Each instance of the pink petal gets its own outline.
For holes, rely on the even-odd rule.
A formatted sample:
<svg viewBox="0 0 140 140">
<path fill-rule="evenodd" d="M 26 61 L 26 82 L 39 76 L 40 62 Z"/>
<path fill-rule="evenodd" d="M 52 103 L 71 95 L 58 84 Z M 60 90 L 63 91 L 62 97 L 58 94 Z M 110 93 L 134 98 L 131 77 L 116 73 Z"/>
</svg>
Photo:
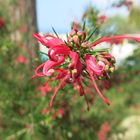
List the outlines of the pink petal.
<svg viewBox="0 0 140 140">
<path fill-rule="evenodd" d="M 94 57 L 90 55 L 85 55 L 85 56 L 84 60 L 85 58 L 86 67 L 92 71 L 93 71 L 94 74 L 101 76 L 104 69 L 105 68 L 101 65 L 97 64 L 95 57 Z"/>
<path fill-rule="evenodd" d="M 70 52 L 70 55 L 69 55 L 72 60 L 72 62 L 69 66 L 69 68 L 74 69 L 76 67 L 79 57 L 78 59 L 78 54 L 75 52 Z"/>
<path fill-rule="evenodd" d="M 63 56 L 59 56 L 58 59 L 57 63 L 56 61 L 47 60 L 49 61 L 45 62 L 44 66 L 43 67 L 43 74 L 47 76 L 49 76 L 54 72 L 49 71 L 51 72 L 48 71 L 53 68 L 54 68 L 54 67 L 59 65 L 63 63 L 64 61 L 64 57 Z"/>
<path fill-rule="evenodd" d="M 47 34 L 43 36 L 40 35 L 36 33 L 33 33 L 33 36 L 42 44 L 49 48 L 53 47 L 54 46 L 61 45 L 64 44 L 62 45 L 66 44 L 60 39 L 55 37 L 55 36 L 48 34 Z"/>
<path fill-rule="evenodd" d="M 89 69 L 87 69 L 92 81 L 95 88 L 98 94 L 104 102 L 108 105 L 110 105 L 109 101 L 105 98 L 99 89 L 94 78 L 92 74 L 92 71 Z"/>
<path fill-rule="evenodd" d="M 43 69 L 45 63 L 44 63 L 42 64 L 35 69 L 35 76 L 41 77 L 45 76 L 42 72 L 38 72 Z"/>
<path fill-rule="evenodd" d="M 77 53 L 75 52 L 70 52 L 70 55 L 69 55 L 72 60 L 72 62 L 69 66 L 70 69 L 76 69 L 77 71 L 75 75 L 75 77 L 77 77 L 81 74 L 82 70 L 82 64 Z"/>
<path fill-rule="evenodd" d="M 48 54 L 48 55 L 51 60 L 56 61 L 57 59 L 57 55 L 69 55 L 70 51 L 70 49 L 65 45 L 57 45 L 59 46 L 55 46 L 49 49 Z"/>
<path fill-rule="evenodd" d="M 85 94 L 84 89 L 80 80 L 79 78 L 77 81 L 77 82 L 80 88 L 79 93 L 80 91 L 80 96 L 83 96 Z"/>
<path fill-rule="evenodd" d="M 56 69 L 54 70 L 58 72 L 58 76 L 57 74 L 56 79 L 61 79 L 65 77 L 68 73 L 68 70 L 60 69 Z"/>
<path fill-rule="evenodd" d="M 59 90 L 63 84 L 65 82 L 66 78 L 63 78 L 63 81 L 62 79 L 55 91 L 52 97 L 51 98 L 50 104 L 50 108 L 52 108 L 53 102 L 53 101 Z"/>
</svg>

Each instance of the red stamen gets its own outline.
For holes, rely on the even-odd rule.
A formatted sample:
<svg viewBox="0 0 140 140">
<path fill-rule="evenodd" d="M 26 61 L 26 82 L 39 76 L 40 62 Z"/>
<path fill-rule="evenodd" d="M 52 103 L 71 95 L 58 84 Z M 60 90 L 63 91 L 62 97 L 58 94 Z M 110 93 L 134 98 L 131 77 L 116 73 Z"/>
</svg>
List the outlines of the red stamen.
<svg viewBox="0 0 140 140">
<path fill-rule="evenodd" d="M 50 108 L 52 108 L 53 102 L 53 101 L 59 90 L 63 84 L 66 79 L 66 77 L 63 79 L 62 79 L 55 91 L 52 97 L 51 96 L 50 104 Z"/>
<path fill-rule="evenodd" d="M 88 71 L 90 76 L 92 81 L 93 81 L 93 84 L 97 92 L 103 101 L 108 105 L 110 105 L 109 101 L 105 98 L 99 89 L 93 76 L 91 72 L 90 71 L 89 69 Z"/>
</svg>

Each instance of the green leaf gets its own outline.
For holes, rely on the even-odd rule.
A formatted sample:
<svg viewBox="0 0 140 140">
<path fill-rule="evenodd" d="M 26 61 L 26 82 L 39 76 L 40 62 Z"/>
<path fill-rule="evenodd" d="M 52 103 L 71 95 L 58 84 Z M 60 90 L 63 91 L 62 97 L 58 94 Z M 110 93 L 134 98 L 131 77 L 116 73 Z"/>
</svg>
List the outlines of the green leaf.
<svg viewBox="0 0 140 140">
<path fill-rule="evenodd" d="M 52 28 L 52 29 L 56 36 L 59 38 L 58 34 L 57 33 L 53 27 Z"/>
</svg>

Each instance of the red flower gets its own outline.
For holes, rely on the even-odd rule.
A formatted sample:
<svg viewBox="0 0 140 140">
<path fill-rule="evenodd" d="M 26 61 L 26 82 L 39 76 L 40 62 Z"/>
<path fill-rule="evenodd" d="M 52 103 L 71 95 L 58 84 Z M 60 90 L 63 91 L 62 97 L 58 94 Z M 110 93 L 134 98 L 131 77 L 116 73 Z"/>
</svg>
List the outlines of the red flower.
<svg viewBox="0 0 140 140">
<path fill-rule="evenodd" d="M 115 67 L 115 59 L 109 52 L 105 50 L 101 51 L 96 50 L 94 47 L 99 44 L 103 42 L 106 42 L 127 39 L 133 40 L 139 42 L 140 42 L 140 38 L 136 37 L 127 36 L 119 35 L 121 36 L 104 37 L 96 41 L 89 45 L 87 40 L 86 37 L 86 33 L 83 31 L 78 31 L 78 28 L 74 27 L 76 28 L 72 28 L 72 30 L 68 36 L 67 42 L 65 42 L 60 39 L 55 37 L 55 36 L 48 34 L 42 36 L 38 34 L 34 33 L 33 36 L 38 39 L 38 41 L 44 45 L 48 48 L 48 54 L 49 59 L 45 62 L 36 68 L 34 77 L 48 77 L 49 81 L 57 81 L 59 82 L 58 86 L 53 89 L 55 89 L 54 93 L 51 98 L 50 103 L 50 107 L 52 107 L 54 99 L 60 89 L 65 87 L 66 84 L 72 84 L 76 90 L 80 93 L 81 96 L 85 95 L 83 83 L 84 82 L 88 79 L 92 81 L 93 85 L 96 90 L 98 94 L 105 103 L 109 105 L 109 102 L 104 96 L 98 87 L 98 86 L 97 82 L 102 83 L 104 87 L 108 87 L 104 84 L 106 84 L 108 79 L 109 79 L 111 73 L 114 71 Z"/>
<path fill-rule="evenodd" d="M 105 19 L 106 21 L 108 17 L 106 15 L 103 15 L 99 16 L 96 22 L 97 25 L 99 25 L 103 23 L 104 21 L 105 23 Z"/>
<path fill-rule="evenodd" d="M 44 115 L 45 115 L 49 113 L 51 111 L 47 108 L 45 108 L 40 112 Z"/>
<path fill-rule="evenodd" d="M 85 55 L 85 59 L 84 57 L 85 61 L 85 63 L 88 71 L 90 71 L 94 74 L 101 76 L 105 67 L 105 66 L 104 62 L 103 64 L 97 64 L 96 59 L 96 58 L 90 55 Z"/>
<path fill-rule="evenodd" d="M 101 76 L 102 76 L 102 74 L 104 70 L 105 65 L 103 66 L 102 66 L 98 64 L 97 63 L 95 60 L 95 58 L 89 55 L 86 55 L 85 57 L 85 61 L 87 69 L 88 72 L 90 76 L 94 86 L 97 92 L 104 102 L 109 105 L 110 104 L 108 100 L 103 96 L 96 83 L 94 76 L 98 75 Z"/>
<path fill-rule="evenodd" d="M 17 57 L 15 61 L 16 64 L 24 64 L 28 63 L 28 58 L 24 57 L 26 56 L 21 55 Z"/>
<path fill-rule="evenodd" d="M 47 94 L 51 89 L 48 84 L 48 82 L 44 83 L 46 84 L 40 86 L 36 88 L 36 91 L 40 91 L 41 92 L 41 96 L 42 94 L 43 96 Z"/>
<path fill-rule="evenodd" d="M 64 113 L 63 109 L 59 108 L 57 111 L 58 116 L 61 118 L 63 117 Z"/>
<path fill-rule="evenodd" d="M 104 122 L 101 126 L 101 127 L 98 133 L 97 134 L 99 140 L 106 140 L 108 132 L 109 132 L 110 128 L 109 124 L 107 123 L 109 122 Z"/>
</svg>

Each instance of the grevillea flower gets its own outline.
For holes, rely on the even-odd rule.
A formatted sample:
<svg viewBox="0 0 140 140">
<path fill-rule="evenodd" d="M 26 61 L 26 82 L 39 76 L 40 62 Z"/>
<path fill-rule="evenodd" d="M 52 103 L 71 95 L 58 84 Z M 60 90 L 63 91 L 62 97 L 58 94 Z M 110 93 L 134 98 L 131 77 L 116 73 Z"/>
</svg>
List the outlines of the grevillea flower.
<svg viewBox="0 0 140 140">
<path fill-rule="evenodd" d="M 99 140 L 106 140 L 107 139 L 107 135 L 110 129 L 109 123 L 108 122 L 104 122 L 101 126 L 101 127 L 98 133 L 97 134 Z"/>
<path fill-rule="evenodd" d="M 140 38 L 138 37 L 134 37 L 130 36 L 122 35 L 107 37 L 103 37 L 97 40 L 92 43 L 89 43 L 89 38 L 92 36 L 87 36 L 85 31 L 81 30 L 79 31 L 74 25 L 74 27 L 67 37 L 67 41 L 64 41 L 52 35 L 48 34 L 42 36 L 36 33 L 33 33 L 33 35 L 38 41 L 39 42 L 48 48 L 48 60 L 44 62 L 39 66 L 36 69 L 33 78 L 38 77 L 47 77 L 49 83 L 52 81 L 58 81 L 59 84 L 55 87 L 53 88 L 54 92 L 54 93 L 51 98 L 50 103 L 50 107 L 52 107 L 54 99 L 60 89 L 65 87 L 66 84 L 70 84 L 74 86 L 74 89 L 78 90 L 80 96 L 84 96 L 86 97 L 85 93 L 84 88 L 86 84 L 84 84 L 87 80 L 91 80 L 93 84 L 93 86 L 97 92 L 98 94 L 105 103 L 109 105 L 109 102 L 105 97 L 101 91 L 98 86 L 98 83 L 102 83 L 103 87 L 107 87 L 108 83 L 108 79 L 110 78 L 110 74 L 115 70 L 115 58 L 110 54 L 108 50 L 104 49 L 102 50 L 98 50 L 94 47 L 99 44 L 103 42 L 108 42 L 112 41 L 128 39 L 133 40 L 137 42 L 140 42 Z"/>
<path fill-rule="evenodd" d="M 28 63 L 28 58 L 22 55 L 18 56 L 15 60 L 15 63 L 18 64 L 24 64 Z"/>
<path fill-rule="evenodd" d="M 48 84 L 48 82 L 44 83 L 46 84 L 40 86 L 36 88 L 36 91 L 40 91 L 42 96 L 45 96 L 47 92 L 48 93 L 51 89 Z"/>
<path fill-rule="evenodd" d="M 103 15 L 99 16 L 96 22 L 97 25 L 99 25 L 106 21 L 108 17 L 106 15 Z"/>
</svg>

